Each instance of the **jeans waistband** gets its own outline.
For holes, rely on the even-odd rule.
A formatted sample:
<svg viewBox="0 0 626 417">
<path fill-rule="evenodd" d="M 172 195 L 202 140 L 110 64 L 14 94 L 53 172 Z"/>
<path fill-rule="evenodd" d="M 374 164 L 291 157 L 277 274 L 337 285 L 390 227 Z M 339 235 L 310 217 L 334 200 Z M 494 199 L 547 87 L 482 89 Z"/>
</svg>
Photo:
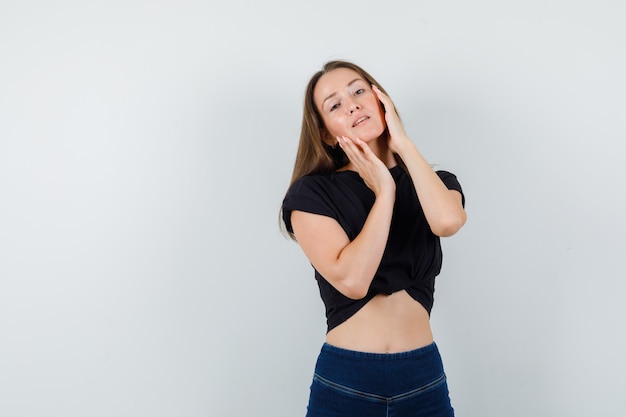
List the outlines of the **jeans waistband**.
<svg viewBox="0 0 626 417">
<path fill-rule="evenodd" d="M 375 353 L 355 351 L 337 347 L 326 343 L 322 348 L 316 364 L 315 373 L 318 376 L 337 384 L 352 388 L 356 390 L 388 396 L 402 394 L 431 383 L 444 375 L 444 369 L 438 349 L 435 343 L 413 350 L 395 353 Z"/>
<path fill-rule="evenodd" d="M 363 359 L 373 361 L 387 361 L 400 360 L 414 358 L 418 358 L 430 355 L 434 352 L 438 352 L 438 348 L 435 342 L 430 344 L 413 350 L 393 353 L 382 353 L 366 352 L 351 350 L 324 343 L 321 350 L 323 354 L 340 357 L 358 359 Z"/>
</svg>

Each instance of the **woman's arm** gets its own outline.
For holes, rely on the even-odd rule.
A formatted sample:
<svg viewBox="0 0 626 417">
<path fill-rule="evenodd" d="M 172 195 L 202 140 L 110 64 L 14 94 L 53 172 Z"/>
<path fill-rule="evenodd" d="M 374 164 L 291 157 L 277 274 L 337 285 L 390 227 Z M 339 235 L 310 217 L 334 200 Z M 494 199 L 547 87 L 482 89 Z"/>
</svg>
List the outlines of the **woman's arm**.
<svg viewBox="0 0 626 417">
<path fill-rule="evenodd" d="M 375 201 L 361 231 L 354 240 L 350 241 L 344 230 L 334 218 L 300 211 L 292 211 L 291 221 L 295 236 L 304 253 L 315 268 L 330 284 L 347 297 L 354 299 L 359 299 L 364 297 L 379 266 L 388 238 L 395 199 L 395 183 L 388 169 L 369 148 L 365 143 L 357 139 L 353 140 L 345 138 L 339 141 L 342 147 L 367 185 L 375 193 Z"/>
<path fill-rule="evenodd" d="M 334 287 L 347 297 L 354 299 L 360 299 L 365 296 L 382 258 L 389 232 L 391 216 L 393 209 L 393 198 L 382 196 L 377 198 L 367 218 L 363 228 L 356 238 L 351 242 L 345 232 L 336 220 L 325 216 L 299 211 L 292 211 L 291 220 L 296 239 L 307 257 L 316 270 Z"/>
<path fill-rule="evenodd" d="M 462 196 L 457 190 L 449 190 L 419 151 L 407 135 L 399 119 L 392 102 L 387 96 L 374 86 L 374 90 L 385 107 L 385 117 L 390 135 L 389 142 L 390 149 L 401 157 L 407 168 L 413 182 L 427 221 L 432 231 L 435 235 L 443 237 L 453 235 L 465 224 L 467 216 L 462 204 Z"/>
<path fill-rule="evenodd" d="M 461 193 L 455 190 L 449 190 L 437 174 L 427 162 L 412 142 L 409 140 L 396 150 L 406 165 L 415 187 L 421 205 L 428 223 L 433 233 L 438 236 L 445 237 L 453 235 L 465 224 L 467 216 L 462 204 L 462 198 Z"/>
</svg>

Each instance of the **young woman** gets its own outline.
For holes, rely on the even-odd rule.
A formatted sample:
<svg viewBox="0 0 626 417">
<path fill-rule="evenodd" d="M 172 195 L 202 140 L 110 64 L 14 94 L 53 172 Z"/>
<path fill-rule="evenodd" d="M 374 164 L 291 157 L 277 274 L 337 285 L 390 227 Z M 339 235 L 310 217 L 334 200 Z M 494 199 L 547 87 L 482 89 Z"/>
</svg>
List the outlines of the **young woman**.
<svg viewBox="0 0 626 417">
<path fill-rule="evenodd" d="M 442 257 L 439 237 L 454 235 L 466 221 L 462 189 L 454 175 L 444 171 L 434 171 L 407 135 L 391 100 L 374 78 L 357 65 L 343 61 L 331 61 L 312 77 L 306 89 L 301 136 L 291 183 L 282 204 L 282 216 L 286 230 L 298 243 L 312 264 L 326 310 L 328 329 L 315 369 L 307 413 L 307 417 L 332 416 L 348 417 L 453 416 L 442 362 L 430 328 L 429 317 L 433 303 L 434 281 L 441 268 Z"/>
</svg>

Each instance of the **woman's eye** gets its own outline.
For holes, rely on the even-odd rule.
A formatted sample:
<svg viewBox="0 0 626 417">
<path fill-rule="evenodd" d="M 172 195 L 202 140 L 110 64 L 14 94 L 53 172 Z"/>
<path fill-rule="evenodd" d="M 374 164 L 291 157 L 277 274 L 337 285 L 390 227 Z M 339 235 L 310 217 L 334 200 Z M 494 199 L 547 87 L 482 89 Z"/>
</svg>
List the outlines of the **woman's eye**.
<svg viewBox="0 0 626 417">
<path fill-rule="evenodd" d="M 336 110 L 339 106 L 339 103 L 336 103 L 332 105 L 329 110 L 332 111 Z"/>
<path fill-rule="evenodd" d="M 365 90 L 362 88 L 359 89 L 355 91 L 355 95 L 359 95 L 363 93 L 364 93 Z"/>
</svg>

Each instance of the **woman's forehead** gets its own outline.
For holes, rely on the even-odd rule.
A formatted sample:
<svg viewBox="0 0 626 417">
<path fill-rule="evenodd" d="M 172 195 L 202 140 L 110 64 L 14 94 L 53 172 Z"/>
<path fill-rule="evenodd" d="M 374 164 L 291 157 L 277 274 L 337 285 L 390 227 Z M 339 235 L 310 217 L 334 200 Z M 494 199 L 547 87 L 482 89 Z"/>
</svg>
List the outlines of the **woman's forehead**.
<svg viewBox="0 0 626 417">
<path fill-rule="evenodd" d="M 314 100 L 317 105 L 321 105 L 328 97 L 345 89 L 354 82 L 359 80 L 363 80 L 363 77 L 357 72 L 349 68 L 337 68 L 321 76 L 314 90 Z"/>
</svg>

